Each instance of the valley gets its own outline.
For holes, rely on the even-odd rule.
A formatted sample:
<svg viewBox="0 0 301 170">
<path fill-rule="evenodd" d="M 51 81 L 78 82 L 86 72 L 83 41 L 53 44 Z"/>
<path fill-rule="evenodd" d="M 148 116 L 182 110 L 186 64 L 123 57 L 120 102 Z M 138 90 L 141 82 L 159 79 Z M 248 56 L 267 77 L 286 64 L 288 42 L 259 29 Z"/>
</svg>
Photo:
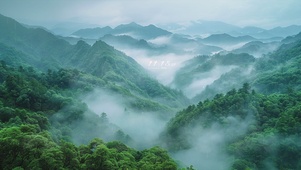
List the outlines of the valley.
<svg viewBox="0 0 301 170">
<path fill-rule="evenodd" d="M 0 158 L 0 169 L 135 169 L 228 170 L 301 169 L 300 143 L 301 119 L 301 26 L 295 25 L 267 29 L 253 26 L 237 26 L 218 21 L 197 20 L 185 25 L 179 23 L 161 24 L 142 24 L 132 22 L 101 26 L 63 29 L 38 26 L 25 24 L 11 17 L 0 14 Z"/>
</svg>

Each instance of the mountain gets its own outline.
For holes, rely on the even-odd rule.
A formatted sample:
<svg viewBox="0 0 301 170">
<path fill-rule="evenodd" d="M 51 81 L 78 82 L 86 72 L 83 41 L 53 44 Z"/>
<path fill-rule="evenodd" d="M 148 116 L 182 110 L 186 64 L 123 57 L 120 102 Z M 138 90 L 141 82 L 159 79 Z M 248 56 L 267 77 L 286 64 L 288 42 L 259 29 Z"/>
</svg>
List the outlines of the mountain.
<svg viewBox="0 0 301 170">
<path fill-rule="evenodd" d="M 186 156 L 197 155 L 197 158 L 191 157 L 186 161 L 199 169 L 206 169 L 209 167 L 215 169 L 270 169 L 270 167 L 277 169 L 296 169 L 300 168 L 299 160 L 301 148 L 299 144 L 300 122 L 299 112 L 301 101 L 301 92 L 291 91 L 284 94 L 280 94 L 262 95 L 251 89 L 252 88 L 246 83 L 238 89 L 233 89 L 223 94 L 216 94 L 212 100 L 208 100 L 199 101 L 197 105 L 192 105 L 178 112 L 176 116 L 169 121 L 164 132 L 161 136 L 169 150 L 175 153 L 174 158 L 181 159 Z M 215 164 L 218 159 L 219 163 Z M 290 159 L 293 157 L 297 159 Z"/>
<path fill-rule="evenodd" d="M 214 35 L 210 35 L 210 36 L 203 39 L 197 39 L 201 42 L 206 44 L 217 45 L 233 45 L 241 43 L 248 42 L 256 40 L 256 39 L 250 36 L 242 36 L 234 37 L 228 34 L 212 34 Z"/>
<path fill-rule="evenodd" d="M 214 34 L 218 34 L 225 33 L 237 30 L 241 29 L 240 28 L 236 26 L 222 22 L 218 21 L 206 21 L 201 20 L 197 21 L 192 21 L 185 26 L 185 25 L 180 27 L 180 29 L 176 32 L 178 33 L 192 35 L 203 35 Z"/>
<path fill-rule="evenodd" d="M 194 97 L 193 101 L 196 102 L 208 98 L 212 98 L 215 94 L 224 92 L 233 88 L 238 88 L 238 85 L 245 82 L 249 82 L 252 87 L 259 92 L 267 94 L 274 93 L 282 93 L 286 92 L 290 88 L 298 90 L 300 89 L 299 82 L 300 72 L 298 71 L 300 62 L 299 63 L 301 53 L 300 48 L 300 41 L 281 45 L 278 49 L 261 57 L 256 59 L 254 63 L 251 67 L 239 68 L 234 69 L 224 74 L 217 79 L 212 83 L 203 88 L 204 90 L 199 94 Z"/>
<path fill-rule="evenodd" d="M 202 37 L 214 34 L 228 34 L 235 37 L 240 36 L 244 36 L 246 35 L 254 37 L 254 38 L 263 40 L 264 39 L 269 39 L 275 37 L 279 37 L 283 38 L 289 36 L 291 36 L 297 34 L 301 31 L 301 26 L 297 25 L 292 25 L 285 27 L 278 27 L 270 29 L 265 29 L 257 27 L 249 26 L 244 27 L 240 27 L 222 22 L 218 21 L 204 21 L 200 20 L 198 21 L 192 21 L 186 24 L 171 24 L 163 26 L 163 27 L 173 31 L 176 33 L 182 34 L 202 36 Z"/>
<path fill-rule="evenodd" d="M 177 73 L 173 85 L 180 90 L 175 90 L 164 86 L 154 79 L 132 58 L 101 40 L 97 40 L 92 44 L 86 43 L 84 39 L 72 44 L 46 30 L 35 27 L 26 27 L 10 18 L 0 15 L 0 169 L 172 169 L 234 169 L 238 170 L 253 169 L 259 170 L 270 169 L 300 169 L 301 99 L 301 42 L 298 35 L 285 38 L 276 50 L 257 58 L 249 54 L 240 52 L 247 51 L 251 52 L 260 51 L 272 44 L 264 41 L 250 40 L 249 36 L 235 37 L 228 34 L 208 37 L 207 41 L 217 43 L 219 36 L 224 38 L 224 42 L 235 43 L 248 40 L 245 45 L 232 51 L 224 51 L 216 54 L 200 55 L 186 61 Z M 204 48 L 211 48 L 206 52 L 223 49 L 214 46 L 209 46 L 191 36 L 175 34 L 170 34 L 150 39 L 140 39 L 127 35 L 117 35 L 107 34 L 103 37 L 108 41 L 126 43 L 131 47 L 145 49 L 163 47 L 176 53 L 193 54 Z M 133 23 L 120 26 L 117 30 L 125 31 L 132 30 L 140 30 L 144 27 Z M 191 104 L 181 91 L 185 92 L 196 104 Z M 257 28 L 249 28 L 250 32 L 257 30 Z M 169 70 L 158 70 L 162 74 Z M 165 147 L 167 151 L 156 145 Z M 74 37 L 73 41 L 80 39 Z"/>
<path fill-rule="evenodd" d="M 74 36 L 76 36 L 89 39 L 97 39 L 107 34 L 109 34 L 114 30 L 111 27 L 107 26 L 108 27 L 98 28 L 100 27 L 94 28 L 88 28 L 79 30 L 71 34 Z"/>
<path fill-rule="evenodd" d="M 267 94 L 274 93 L 283 93 L 290 89 L 297 90 L 299 91 L 301 89 L 300 82 L 301 75 L 300 71 L 301 47 L 301 41 L 297 41 L 289 44 L 284 44 L 281 46 L 274 52 L 264 57 L 259 59 L 255 66 L 255 73 L 257 75 L 254 79 L 250 81 L 252 84 L 259 92 Z"/>
<path fill-rule="evenodd" d="M 71 49 L 71 45 L 65 41 L 57 38 L 56 36 L 40 28 L 27 28 L 22 25 L 14 20 L 10 18 L 0 15 L 0 42 L 6 45 L 24 53 L 29 56 L 33 57 L 42 62 L 40 65 L 46 64 L 48 68 L 56 68 L 60 67 L 60 63 L 57 62 L 56 59 L 59 59 L 62 54 L 67 53 Z M 33 62 L 29 64 L 34 64 Z"/>
<path fill-rule="evenodd" d="M 194 55 L 210 55 L 210 54 L 218 52 L 218 51 L 222 51 L 223 49 L 217 46 L 213 45 L 207 45 L 193 38 L 184 36 L 185 35 L 173 34 L 170 38 L 169 44 L 166 44 L 172 47 L 172 51 L 179 51 L 179 53 L 190 53 Z M 180 47 L 182 48 L 179 48 Z"/>
<path fill-rule="evenodd" d="M 295 25 L 290 25 L 292 26 L 282 27 L 277 27 L 270 29 L 264 29 L 256 27 L 245 27 L 239 30 L 231 31 L 233 32 L 227 32 L 231 35 L 236 36 L 249 35 L 258 39 L 269 39 L 275 37 L 280 37 L 284 38 L 285 37 L 294 35 L 299 33 L 300 31 L 301 33 L 301 26 Z"/>
<path fill-rule="evenodd" d="M 297 34 L 300 32 L 301 32 L 301 26 L 297 25 L 290 25 L 292 26 L 282 27 L 278 27 L 268 30 L 268 33 L 275 35 L 273 36 L 278 36 L 285 37 Z"/>
<path fill-rule="evenodd" d="M 48 70 L 47 73 L 42 73 L 31 66 L 27 66 L 21 65 L 17 67 L 13 66 L 1 60 L 0 67 L 0 139 L 0 148 L 1 152 L 0 169 L 108 169 L 117 169 L 121 168 L 132 169 L 152 169 L 159 166 L 163 169 L 177 169 L 178 164 L 168 155 L 166 151 L 159 147 L 153 147 L 146 149 L 137 150 L 127 146 L 136 142 L 119 127 L 113 123 L 112 116 L 112 111 L 99 113 L 91 111 L 87 104 L 83 102 L 84 95 L 91 92 L 90 88 L 100 88 L 104 85 L 107 89 L 107 93 L 111 96 L 96 93 L 97 96 L 104 96 L 106 100 L 92 99 L 98 100 L 97 105 L 99 108 L 106 107 L 117 107 L 107 102 L 113 94 L 108 91 L 110 83 L 77 70 L 73 69 Z M 123 118 L 124 123 L 129 125 L 129 120 Z M 14 51 L 13 47 L 7 51 Z M 132 113 L 126 110 L 127 114 L 132 114 Z M 98 162 L 97 165 L 90 162 Z"/>
<path fill-rule="evenodd" d="M 71 45 L 65 41 L 46 31 L 38 28 L 36 29 L 26 28 L 12 19 L 2 16 L 1 15 L 0 33 L 1 37 L 0 42 L 4 43 L 8 46 L 12 47 L 21 52 L 29 56 L 33 56 L 38 61 L 42 61 L 43 64 L 36 62 L 30 62 L 26 64 L 37 66 L 42 70 L 64 68 L 70 68 L 79 70 L 102 79 L 105 81 L 110 81 L 117 92 L 126 94 L 135 98 L 133 101 L 142 103 L 145 102 L 144 107 L 147 110 L 152 108 L 156 110 L 166 108 L 166 106 L 171 108 L 184 106 L 188 102 L 183 95 L 179 101 L 176 96 L 181 95 L 179 92 L 170 89 L 160 84 L 156 80 L 152 79 L 140 65 L 130 57 L 108 45 L 102 41 L 98 41 L 91 46 L 82 41 L 79 42 L 75 45 Z M 157 104 L 157 108 L 153 107 Z M 165 107 L 163 103 L 167 104 Z"/>
<path fill-rule="evenodd" d="M 209 98 L 211 98 L 216 94 L 223 93 L 232 89 L 233 88 L 238 88 L 238 85 L 248 81 L 256 90 L 262 93 L 280 92 L 284 92 L 287 88 L 291 87 L 295 89 L 300 89 L 296 78 L 299 77 L 298 66 L 297 68 L 300 51 L 300 45 L 298 41 L 288 44 L 281 44 L 277 42 L 273 43 L 264 43 L 257 41 L 248 43 L 242 47 L 229 52 L 222 52 L 219 54 L 211 56 L 199 56 L 185 62 L 183 67 L 177 71 L 176 75 L 173 81 L 173 86 L 180 89 L 195 102 Z M 275 87 L 271 85 L 275 79 L 282 82 Z M 227 65 L 225 64 L 231 61 L 237 61 Z M 295 77 L 287 80 L 285 77 Z M 280 79 L 286 80 L 288 82 L 286 83 Z M 251 54 L 257 57 L 255 58 L 249 54 Z"/>
<path fill-rule="evenodd" d="M 126 35 L 115 36 L 110 34 L 108 34 L 100 38 L 103 41 L 112 46 L 113 46 L 118 49 L 122 49 L 126 48 L 131 49 L 136 49 L 153 50 L 153 51 L 160 50 L 155 47 L 156 46 L 150 43 L 145 40 L 141 39 L 140 40 L 136 39 L 133 38 L 133 37 Z"/>
<path fill-rule="evenodd" d="M 155 26 L 154 25 L 142 26 L 136 23 L 132 22 L 132 23 L 120 25 L 114 28 L 113 29 L 109 27 L 99 28 L 89 29 L 85 29 L 79 30 L 73 33 L 72 32 L 72 36 L 75 36 L 83 38 L 91 38 L 98 39 L 103 36 L 107 34 L 118 35 L 127 35 L 131 36 L 136 39 L 143 39 L 147 40 L 156 38 L 162 36 L 170 35 L 171 33 Z"/>
<path fill-rule="evenodd" d="M 243 28 L 239 30 L 242 34 L 247 35 L 253 35 L 264 31 L 266 30 L 258 27 L 246 26 L 248 27 L 243 27 Z"/>
<path fill-rule="evenodd" d="M 289 36 L 282 40 L 281 42 L 287 44 L 292 43 L 298 41 L 300 41 L 301 39 L 301 31 L 299 34 L 291 36 Z"/>
<path fill-rule="evenodd" d="M 178 91 L 163 86 L 150 76 L 135 60 L 102 41 L 97 41 L 92 46 L 83 41 L 78 41 L 74 46 L 43 29 L 26 27 L 10 18 L 0 15 L 0 130 L 0 169 L 157 169 L 177 169 L 179 165 L 171 158 L 165 150 L 157 146 L 153 147 L 150 143 L 156 145 L 154 131 L 159 131 L 157 127 L 151 128 L 145 124 L 156 120 L 155 126 L 159 126 L 158 121 L 162 124 L 169 118 L 178 107 L 183 107 L 189 103 L 185 96 Z M 138 140 L 132 132 L 142 131 L 145 139 L 141 141 L 141 135 L 137 134 Z M 132 126 L 135 130 L 128 130 Z M 139 151 L 130 147 L 139 148 Z"/>
<path fill-rule="evenodd" d="M 255 58 L 247 53 L 237 54 L 230 53 L 225 55 L 220 54 L 216 54 L 212 56 L 208 56 L 204 55 L 198 56 L 185 62 L 183 67 L 178 70 L 173 81 L 173 86 L 182 90 L 187 96 L 192 98 L 197 95 L 204 90 L 205 90 L 206 86 L 209 86 L 221 77 L 222 75 L 232 71 L 234 69 L 240 68 L 247 71 L 249 67 L 255 62 Z"/>
<path fill-rule="evenodd" d="M 108 34 L 99 39 L 122 51 L 127 51 L 127 50 L 131 51 L 135 50 L 140 51 L 145 51 L 148 56 L 150 57 L 172 53 L 179 54 L 177 55 L 188 54 L 196 55 L 203 54 L 211 54 L 218 51 L 222 51 L 223 49 L 215 46 L 211 46 L 200 43 L 190 37 L 186 37 L 182 35 L 173 34 L 168 36 L 159 37 L 158 39 L 167 39 L 163 42 L 157 42 L 157 39 L 149 40 L 147 41 L 143 39 L 139 40 L 127 35 L 122 35 L 116 36 Z"/>
<path fill-rule="evenodd" d="M 69 36 L 74 32 L 81 29 L 86 28 L 91 28 L 99 26 L 95 24 L 84 23 L 74 22 L 61 22 L 57 24 L 50 28 L 49 27 L 50 32 L 51 32 L 56 35 L 63 36 Z"/>
<path fill-rule="evenodd" d="M 276 50 L 280 45 L 280 43 L 278 42 L 264 43 L 260 41 L 252 41 L 248 43 L 237 49 L 232 50 L 231 53 L 237 53 L 235 54 L 243 53 L 247 53 L 256 57 L 260 57 L 264 54 L 267 54 Z"/>
</svg>

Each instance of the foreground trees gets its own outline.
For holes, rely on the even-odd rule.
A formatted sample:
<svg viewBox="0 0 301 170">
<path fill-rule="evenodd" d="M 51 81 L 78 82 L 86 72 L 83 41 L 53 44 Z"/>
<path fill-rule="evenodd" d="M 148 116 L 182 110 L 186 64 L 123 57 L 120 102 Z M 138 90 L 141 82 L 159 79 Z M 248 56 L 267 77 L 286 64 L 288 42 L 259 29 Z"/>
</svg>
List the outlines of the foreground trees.
<svg viewBox="0 0 301 170">
<path fill-rule="evenodd" d="M 141 151 L 137 151 L 117 141 L 106 143 L 99 139 L 94 139 L 87 145 L 76 146 L 71 143 L 64 141 L 62 141 L 58 144 L 53 141 L 49 133 L 45 131 L 40 131 L 35 125 L 22 125 L 19 127 L 14 127 L 4 128 L 0 130 L 0 161 L 1 169 L 41 169 L 45 170 L 60 169 L 79 169 L 96 170 L 101 169 L 105 170 L 120 169 L 168 169 L 170 170 L 177 169 L 177 165 L 168 155 L 166 151 L 158 147 L 155 147 Z"/>
</svg>

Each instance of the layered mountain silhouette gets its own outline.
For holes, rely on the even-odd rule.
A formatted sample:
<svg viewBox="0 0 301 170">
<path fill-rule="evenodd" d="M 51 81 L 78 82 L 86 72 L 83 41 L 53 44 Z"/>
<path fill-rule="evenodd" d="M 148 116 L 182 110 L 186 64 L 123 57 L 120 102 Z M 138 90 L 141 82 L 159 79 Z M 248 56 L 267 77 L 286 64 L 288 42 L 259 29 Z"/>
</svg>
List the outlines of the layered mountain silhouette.
<svg viewBox="0 0 301 170">
<path fill-rule="evenodd" d="M 132 23 L 120 25 L 114 28 L 109 27 L 97 28 L 92 28 L 82 29 L 72 33 L 72 36 L 75 36 L 85 38 L 99 39 L 100 38 L 107 34 L 118 35 L 128 35 L 133 37 L 137 39 L 147 39 L 145 40 L 156 38 L 160 36 L 164 36 L 169 35 L 172 33 L 157 27 L 154 25 L 142 26 L 134 22 L 132 22 Z"/>
<path fill-rule="evenodd" d="M 117 50 L 100 40 L 95 43 L 91 46 L 84 41 L 80 41 L 76 44 L 72 45 L 60 38 L 40 28 L 26 28 L 21 24 L 10 18 L 0 15 L 0 22 L 0 47 L 5 50 L 1 51 L 1 59 L 5 61 L 9 54 L 12 53 L 15 60 L 14 64 L 24 64 L 31 65 L 45 71 L 48 69 L 55 69 L 64 68 L 77 69 L 86 73 L 102 79 L 117 87 L 123 89 L 121 93 L 127 93 L 126 96 L 134 96 L 134 98 L 147 101 L 148 99 L 153 104 L 159 106 L 158 108 L 183 106 L 188 102 L 184 96 L 178 92 L 162 85 L 157 81 L 150 77 L 146 71 L 132 58 Z M 160 102 L 160 104 L 155 102 Z"/>
</svg>

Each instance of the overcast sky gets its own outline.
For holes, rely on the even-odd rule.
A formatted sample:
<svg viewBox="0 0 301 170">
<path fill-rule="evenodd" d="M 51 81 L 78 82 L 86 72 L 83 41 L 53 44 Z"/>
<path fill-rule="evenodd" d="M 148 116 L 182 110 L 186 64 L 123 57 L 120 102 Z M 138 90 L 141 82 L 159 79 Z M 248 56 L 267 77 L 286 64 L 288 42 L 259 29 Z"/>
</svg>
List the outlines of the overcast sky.
<svg viewBox="0 0 301 170">
<path fill-rule="evenodd" d="M 150 24 L 179 23 L 183 23 L 195 20 L 208 20 L 221 21 L 239 26 L 257 26 L 265 28 L 271 28 L 277 26 L 286 26 L 294 24 L 301 25 L 301 0 L 0 0 L 0 13 L 13 18 L 23 23 L 35 25 L 42 25 L 47 27 L 51 27 L 58 23 L 67 22 L 72 22 L 92 24 L 103 26 L 115 26 L 119 24 L 132 22 L 133 21 L 143 25 Z"/>
</svg>

